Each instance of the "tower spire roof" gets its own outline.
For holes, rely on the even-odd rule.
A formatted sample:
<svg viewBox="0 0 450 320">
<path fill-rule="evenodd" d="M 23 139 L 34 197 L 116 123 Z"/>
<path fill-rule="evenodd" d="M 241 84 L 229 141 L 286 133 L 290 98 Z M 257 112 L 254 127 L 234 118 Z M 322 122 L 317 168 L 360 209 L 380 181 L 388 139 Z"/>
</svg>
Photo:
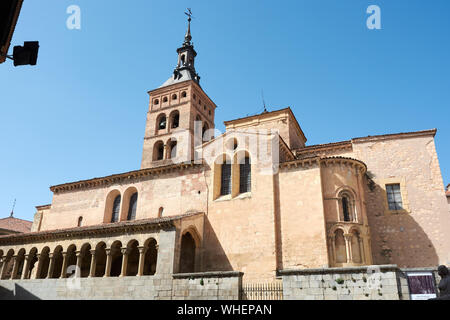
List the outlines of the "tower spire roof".
<svg viewBox="0 0 450 320">
<path fill-rule="evenodd" d="M 191 80 L 195 81 L 200 86 L 200 77 L 197 73 L 195 69 L 195 58 L 197 54 L 191 41 L 192 40 L 191 29 L 192 13 L 189 7 L 185 13 L 188 17 L 188 25 L 187 29 L 182 46 L 177 49 L 178 57 L 178 61 L 172 75 L 161 87 L 169 86 L 170 85 L 181 82 Z"/>
</svg>

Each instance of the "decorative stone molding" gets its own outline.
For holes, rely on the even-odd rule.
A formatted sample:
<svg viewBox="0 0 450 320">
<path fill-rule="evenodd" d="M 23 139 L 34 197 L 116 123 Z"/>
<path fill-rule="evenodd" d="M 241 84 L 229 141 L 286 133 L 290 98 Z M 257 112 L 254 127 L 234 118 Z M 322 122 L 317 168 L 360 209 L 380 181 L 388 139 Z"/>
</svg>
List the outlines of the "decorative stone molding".
<svg viewBox="0 0 450 320">
<path fill-rule="evenodd" d="M 79 237 L 87 238 L 93 235 L 106 235 L 111 236 L 117 234 L 122 234 L 130 232 L 136 232 L 154 230 L 169 229 L 175 227 L 174 221 L 181 220 L 181 219 L 198 215 L 203 215 L 204 213 L 199 212 L 195 213 L 190 213 L 176 216 L 159 218 L 128 221 L 90 226 L 39 232 L 9 235 L 0 237 L 0 245 L 6 245 L 21 244 L 56 239 L 67 239 Z"/>
<path fill-rule="evenodd" d="M 140 178 L 151 176 L 164 174 L 178 170 L 183 170 L 191 168 L 201 166 L 192 162 L 188 163 L 174 164 L 165 166 L 150 168 L 139 170 L 98 178 L 63 184 L 50 187 L 50 190 L 55 193 L 58 193 L 66 191 L 71 191 L 80 189 L 91 188 L 102 186 L 104 186 L 115 183 L 122 183 L 125 181 L 134 180 Z"/>
</svg>

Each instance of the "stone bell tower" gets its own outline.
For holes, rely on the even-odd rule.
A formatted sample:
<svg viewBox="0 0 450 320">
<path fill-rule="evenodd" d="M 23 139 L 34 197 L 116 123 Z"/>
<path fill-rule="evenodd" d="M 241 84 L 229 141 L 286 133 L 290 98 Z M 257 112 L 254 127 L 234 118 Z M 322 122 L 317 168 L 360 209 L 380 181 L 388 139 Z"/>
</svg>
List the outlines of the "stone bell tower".
<svg viewBox="0 0 450 320">
<path fill-rule="evenodd" d="M 200 86 L 200 78 L 195 69 L 195 59 L 197 55 L 192 42 L 191 29 L 191 17 L 189 11 L 188 26 L 184 41 L 181 47 L 177 49 L 178 57 L 177 64 L 171 77 L 159 88 L 149 91 L 150 99 L 146 125 L 141 169 L 167 165 L 194 160 L 194 140 L 195 127 L 198 132 L 214 128 L 214 117 L 216 105 L 207 95 Z"/>
</svg>

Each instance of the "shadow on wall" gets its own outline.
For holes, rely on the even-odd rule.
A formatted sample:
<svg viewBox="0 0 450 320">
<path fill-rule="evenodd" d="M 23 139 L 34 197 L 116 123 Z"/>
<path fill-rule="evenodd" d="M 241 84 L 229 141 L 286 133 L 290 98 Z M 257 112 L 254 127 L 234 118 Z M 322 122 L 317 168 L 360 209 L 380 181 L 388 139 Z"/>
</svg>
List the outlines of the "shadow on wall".
<svg viewBox="0 0 450 320">
<path fill-rule="evenodd" d="M 204 271 L 234 271 L 233 268 L 214 231 L 212 225 L 211 225 L 207 216 L 205 216 L 204 225 L 204 238 L 203 243 L 207 244 L 207 247 L 204 248 L 203 257 L 203 267 Z"/>
<path fill-rule="evenodd" d="M 1 286 L 0 287 L 0 300 L 40 300 L 39 298 L 28 291 L 16 283 L 13 285 L 15 286 L 14 290 L 9 290 Z"/>
<path fill-rule="evenodd" d="M 395 214 L 385 213 L 385 191 L 380 185 L 373 183 L 370 187 L 365 183 L 366 200 L 367 204 L 367 213 L 371 234 L 372 251 L 374 264 L 396 264 L 402 268 L 431 267 L 436 267 L 439 263 L 439 259 L 434 246 L 432 242 L 419 224 L 410 213 L 401 213 Z"/>
</svg>

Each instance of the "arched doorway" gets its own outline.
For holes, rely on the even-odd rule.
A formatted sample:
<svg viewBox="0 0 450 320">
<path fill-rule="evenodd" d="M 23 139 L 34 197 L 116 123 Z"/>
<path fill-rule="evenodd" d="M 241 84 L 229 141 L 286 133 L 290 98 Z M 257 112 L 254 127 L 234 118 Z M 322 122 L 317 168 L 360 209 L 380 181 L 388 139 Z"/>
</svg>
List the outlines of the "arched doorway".
<svg viewBox="0 0 450 320">
<path fill-rule="evenodd" d="M 180 273 L 188 273 L 195 272 L 195 265 L 196 247 L 196 243 L 191 233 L 187 231 L 182 237 L 181 243 L 180 266 Z"/>
<path fill-rule="evenodd" d="M 157 243 L 155 239 L 148 239 L 145 246 L 145 251 L 144 266 L 143 275 L 153 275 L 156 273 L 157 261 L 157 254 L 158 256 L 157 247 Z"/>
<path fill-rule="evenodd" d="M 138 241 L 134 240 L 131 240 L 128 244 L 127 248 L 128 254 L 127 261 L 127 265 L 126 276 L 135 276 L 138 274 L 139 260 L 140 255 L 138 247 L 139 245 Z"/>
<path fill-rule="evenodd" d="M 54 263 L 53 272 L 50 277 L 54 279 L 62 277 L 61 276 L 62 269 L 63 263 L 63 253 L 62 255 L 63 250 L 62 246 L 57 246 L 54 251 L 53 255 Z"/>
<path fill-rule="evenodd" d="M 95 256 L 96 261 L 95 272 L 95 277 L 102 277 L 105 275 L 106 265 L 107 256 L 106 253 L 106 245 L 104 242 L 100 242 L 96 247 Z"/>
<path fill-rule="evenodd" d="M 121 273 L 122 263 L 122 253 L 121 249 L 123 244 L 119 241 L 117 241 L 112 244 L 111 249 L 111 267 L 110 276 L 113 277 L 119 277 Z"/>
</svg>

